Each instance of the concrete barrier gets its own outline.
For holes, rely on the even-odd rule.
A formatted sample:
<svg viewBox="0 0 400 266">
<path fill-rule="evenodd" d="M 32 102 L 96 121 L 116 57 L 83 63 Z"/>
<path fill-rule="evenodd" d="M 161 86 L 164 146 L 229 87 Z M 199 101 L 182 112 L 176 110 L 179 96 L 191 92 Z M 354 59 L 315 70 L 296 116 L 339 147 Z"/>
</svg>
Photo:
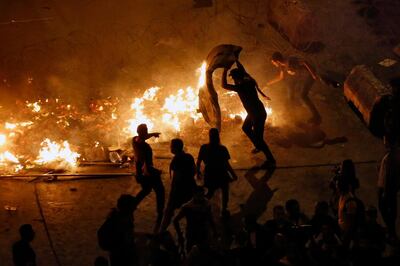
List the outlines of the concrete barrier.
<svg viewBox="0 0 400 266">
<path fill-rule="evenodd" d="M 378 79 L 366 65 L 359 65 L 354 67 L 344 83 L 344 95 L 347 101 L 352 105 L 362 118 L 366 125 L 375 136 L 382 137 L 384 132 L 384 117 L 388 107 L 388 101 L 392 94 L 391 88 Z"/>
</svg>

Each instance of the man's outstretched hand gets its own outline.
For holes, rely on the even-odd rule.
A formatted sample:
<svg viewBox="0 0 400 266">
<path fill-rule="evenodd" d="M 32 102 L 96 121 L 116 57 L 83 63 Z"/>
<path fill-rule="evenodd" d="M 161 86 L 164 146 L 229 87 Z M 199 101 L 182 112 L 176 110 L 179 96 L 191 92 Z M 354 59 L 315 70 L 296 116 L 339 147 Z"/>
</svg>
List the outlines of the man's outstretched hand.
<svg viewBox="0 0 400 266">
<path fill-rule="evenodd" d="M 161 133 L 159 132 L 158 132 L 151 133 L 151 136 L 156 138 L 160 138 L 159 137 Z"/>
</svg>

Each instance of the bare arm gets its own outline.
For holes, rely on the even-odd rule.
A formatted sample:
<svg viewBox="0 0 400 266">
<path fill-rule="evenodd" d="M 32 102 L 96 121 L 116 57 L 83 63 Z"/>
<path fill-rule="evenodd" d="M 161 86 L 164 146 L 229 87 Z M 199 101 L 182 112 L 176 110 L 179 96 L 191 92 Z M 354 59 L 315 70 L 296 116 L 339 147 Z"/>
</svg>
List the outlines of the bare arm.
<svg viewBox="0 0 400 266">
<path fill-rule="evenodd" d="M 314 80 L 317 80 L 318 78 L 318 76 L 315 70 L 308 62 L 304 61 L 303 60 L 301 64 L 306 67 L 306 68 L 309 72 Z"/>
<path fill-rule="evenodd" d="M 227 163 L 227 167 L 228 171 L 232 177 L 234 179 L 232 180 L 237 180 L 238 178 L 238 177 L 232 167 L 230 163 L 229 162 L 228 160 Z"/>
<path fill-rule="evenodd" d="M 284 78 L 284 73 L 281 69 L 280 72 L 278 76 L 272 80 L 268 82 L 267 81 L 267 86 L 274 84 L 283 80 Z"/>
<path fill-rule="evenodd" d="M 154 137 L 158 138 L 159 137 L 161 133 L 157 132 L 153 132 L 155 133 L 148 133 L 145 140 L 150 139 L 148 138 Z"/>
<path fill-rule="evenodd" d="M 236 91 L 236 89 L 235 85 L 229 84 L 228 85 L 227 78 L 227 74 L 228 70 L 226 67 L 223 72 L 222 79 L 222 85 L 221 83 L 222 88 L 226 89 L 227 90 Z"/>
</svg>

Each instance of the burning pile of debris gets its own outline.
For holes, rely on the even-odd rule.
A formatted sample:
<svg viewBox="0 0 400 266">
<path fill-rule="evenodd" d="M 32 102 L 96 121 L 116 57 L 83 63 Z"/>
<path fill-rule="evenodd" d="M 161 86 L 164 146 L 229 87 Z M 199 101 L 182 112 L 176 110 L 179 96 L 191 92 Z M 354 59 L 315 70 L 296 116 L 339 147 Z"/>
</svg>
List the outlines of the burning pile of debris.
<svg viewBox="0 0 400 266">
<path fill-rule="evenodd" d="M 141 97 L 134 98 L 130 103 L 114 97 L 110 97 L 106 99 L 92 99 L 86 107 L 79 107 L 64 102 L 60 99 L 42 99 L 35 102 L 17 102 L 14 110 L 8 110 L 0 107 L 0 171 L 8 173 L 15 173 L 34 168 L 45 169 L 60 169 L 73 171 L 81 161 L 103 160 L 108 159 L 108 147 L 124 150 L 129 148 L 129 137 L 135 135 L 137 126 L 142 123 L 146 123 L 151 131 L 153 129 L 161 132 L 165 139 L 201 128 L 206 128 L 206 124 L 198 110 L 198 95 L 199 89 L 205 86 L 205 77 L 206 65 L 204 62 L 198 70 L 199 81 L 196 86 L 178 90 L 171 95 L 169 90 L 159 87 L 152 87 L 145 91 Z M 243 119 L 246 114 L 236 98 L 232 98 L 233 94 L 228 92 L 221 95 L 220 100 L 222 104 L 223 122 L 225 123 Z M 268 113 L 271 113 L 271 109 L 267 108 Z M 126 107 L 130 104 L 130 108 Z"/>
</svg>

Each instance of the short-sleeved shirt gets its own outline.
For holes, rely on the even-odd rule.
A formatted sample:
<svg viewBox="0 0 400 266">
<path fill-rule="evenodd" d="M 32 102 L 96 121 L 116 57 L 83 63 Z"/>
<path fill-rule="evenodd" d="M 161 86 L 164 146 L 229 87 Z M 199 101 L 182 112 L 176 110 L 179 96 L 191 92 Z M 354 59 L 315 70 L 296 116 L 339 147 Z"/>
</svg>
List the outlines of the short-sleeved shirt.
<svg viewBox="0 0 400 266">
<path fill-rule="evenodd" d="M 137 136 L 132 139 L 132 143 L 134 154 L 135 160 L 136 174 L 139 176 L 143 176 L 143 167 L 145 163 L 148 166 L 153 166 L 153 158 L 152 150 L 149 144 L 142 140 Z"/>
<path fill-rule="evenodd" d="M 175 155 L 170 164 L 170 168 L 173 172 L 172 180 L 172 184 L 174 187 L 174 191 L 178 191 L 178 193 L 181 193 L 186 190 L 186 191 L 191 193 L 196 184 L 194 177 L 195 175 L 195 164 L 193 156 L 187 153 L 182 152 L 182 153 Z"/>
<path fill-rule="evenodd" d="M 195 175 L 195 165 L 193 156 L 187 153 L 183 153 L 175 155 L 172 160 L 170 164 L 170 169 L 175 172 L 173 173 L 180 176 L 187 176 L 191 177 Z"/>
<path fill-rule="evenodd" d="M 230 158 L 230 155 L 227 148 L 223 145 L 219 145 L 203 144 L 200 149 L 198 159 L 205 162 L 205 177 L 215 176 L 222 175 L 226 175 L 228 171 L 227 164 Z"/>
</svg>

